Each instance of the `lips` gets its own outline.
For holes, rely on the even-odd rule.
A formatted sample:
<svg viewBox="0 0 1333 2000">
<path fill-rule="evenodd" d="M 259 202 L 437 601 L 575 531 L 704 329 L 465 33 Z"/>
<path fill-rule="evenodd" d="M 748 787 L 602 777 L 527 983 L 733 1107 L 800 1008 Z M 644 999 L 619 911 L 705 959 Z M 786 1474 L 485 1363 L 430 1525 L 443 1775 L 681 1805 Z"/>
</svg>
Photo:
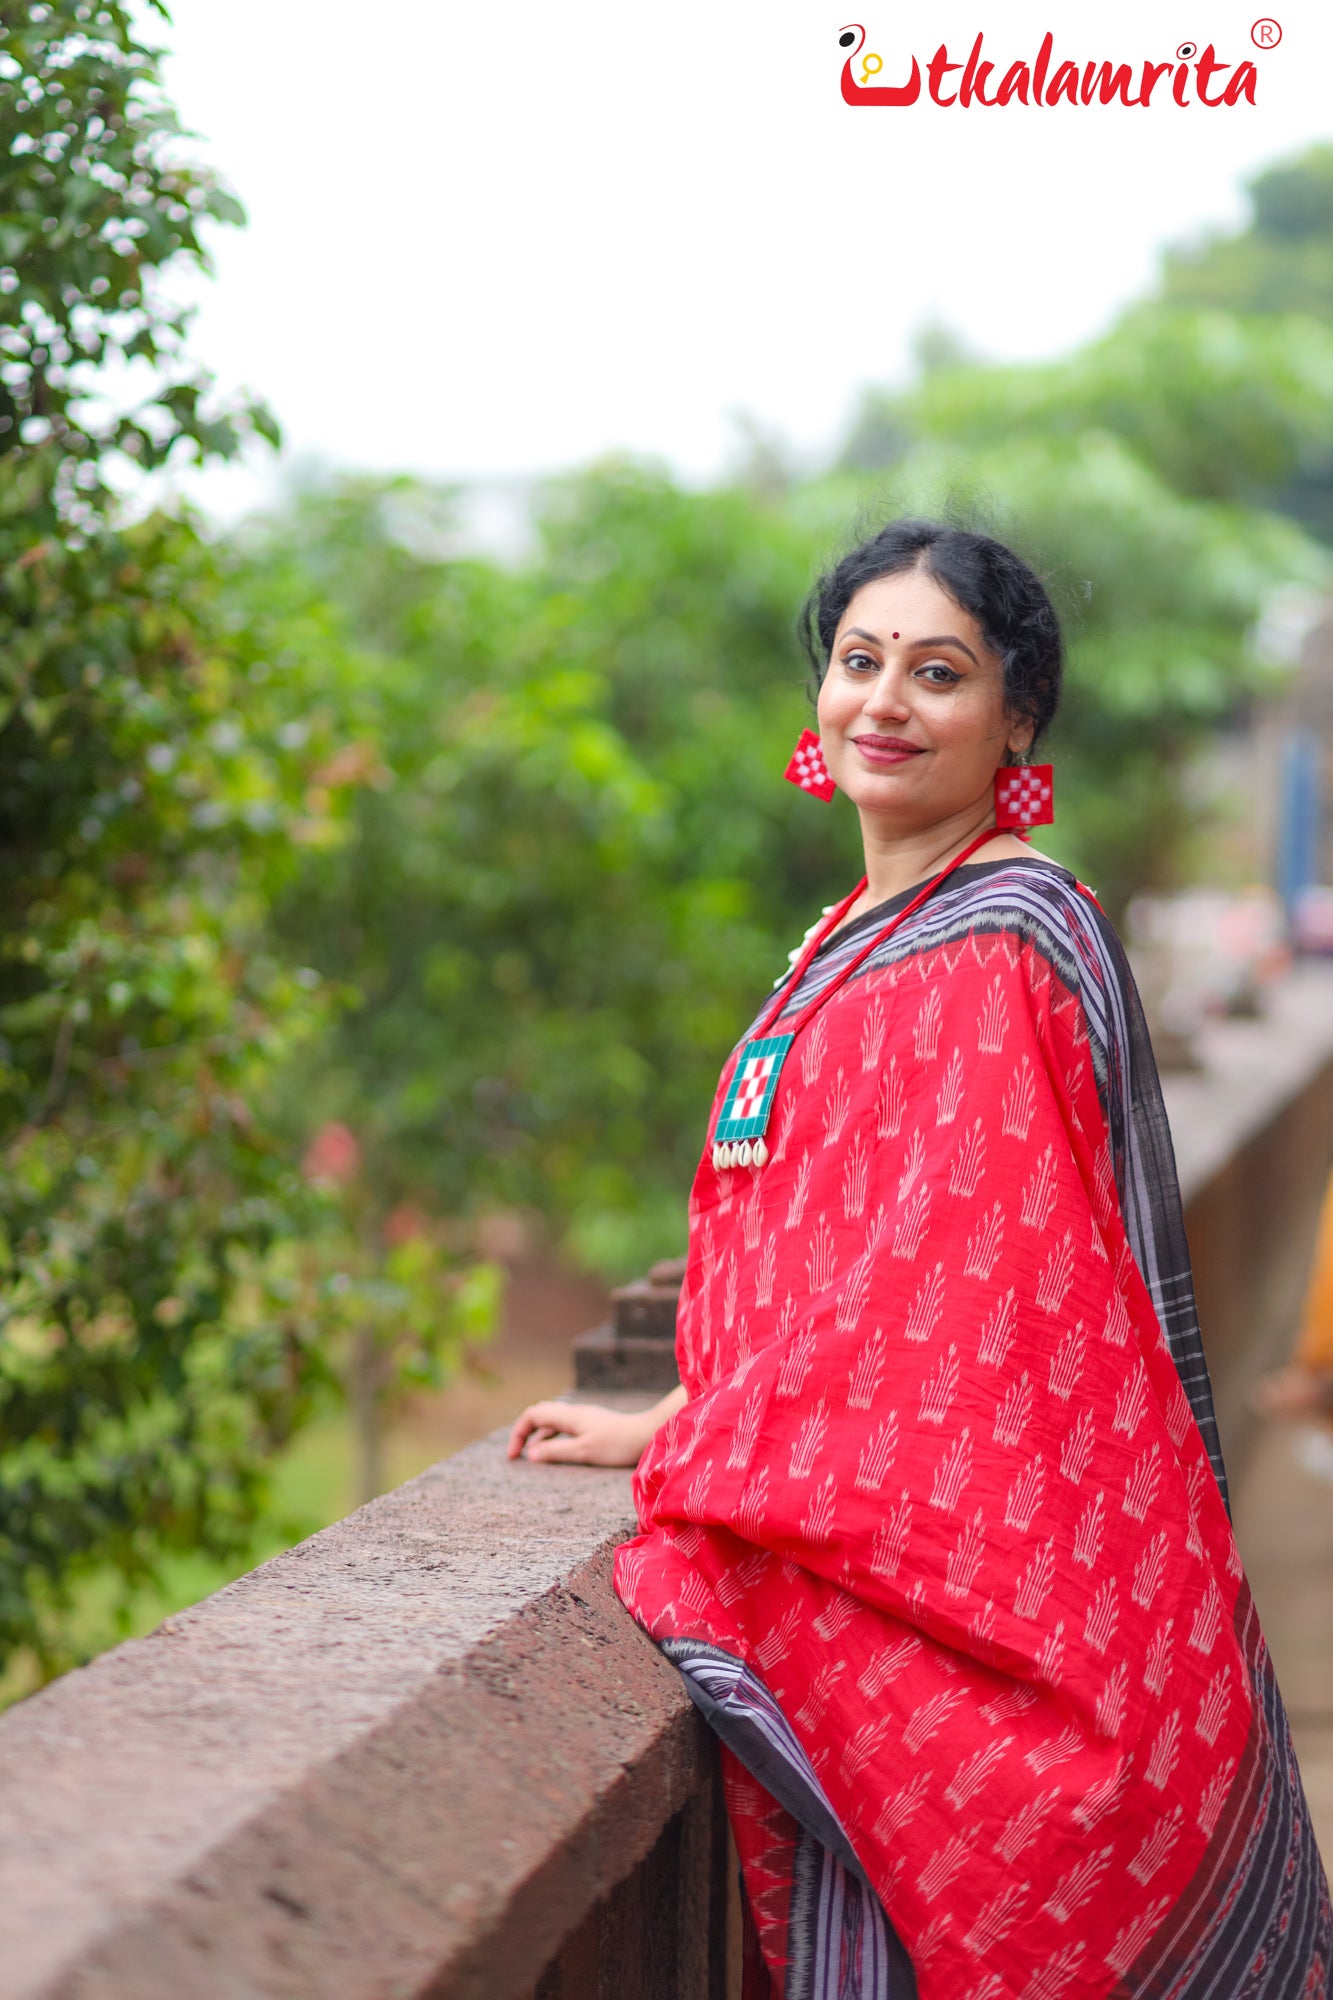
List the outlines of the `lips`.
<svg viewBox="0 0 1333 2000">
<path fill-rule="evenodd" d="M 866 733 L 849 739 L 868 762 L 880 765 L 900 764 L 922 754 L 922 747 L 911 743 L 905 739 Z"/>
</svg>

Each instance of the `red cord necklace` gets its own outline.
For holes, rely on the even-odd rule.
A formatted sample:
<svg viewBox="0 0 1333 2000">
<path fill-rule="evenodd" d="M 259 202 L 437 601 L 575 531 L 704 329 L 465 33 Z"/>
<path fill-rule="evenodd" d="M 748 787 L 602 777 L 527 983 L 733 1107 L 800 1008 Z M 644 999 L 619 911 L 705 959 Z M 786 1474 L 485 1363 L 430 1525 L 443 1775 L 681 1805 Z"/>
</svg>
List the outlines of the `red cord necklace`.
<svg viewBox="0 0 1333 2000">
<path fill-rule="evenodd" d="M 736 1167 L 763 1168 L 769 1157 L 765 1134 L 783 1065 L 795 1041 L 815 1015 L 865 961 L 907 920 L 959 866 L 1003 829 L 992 825 L 981 832 L 861 948 L 804 1010 L 788 1032 L 774 1036 L 766 1032 L 780 1016 L 789 994 L 795 991 L 822 944 L 839 925 L 867 885 L 866 876 L 836 907 L 805 947 L 787 979 L 741 1051 L 712 1136 L 712 1160 L 718 1170 Z"/>
</svg>

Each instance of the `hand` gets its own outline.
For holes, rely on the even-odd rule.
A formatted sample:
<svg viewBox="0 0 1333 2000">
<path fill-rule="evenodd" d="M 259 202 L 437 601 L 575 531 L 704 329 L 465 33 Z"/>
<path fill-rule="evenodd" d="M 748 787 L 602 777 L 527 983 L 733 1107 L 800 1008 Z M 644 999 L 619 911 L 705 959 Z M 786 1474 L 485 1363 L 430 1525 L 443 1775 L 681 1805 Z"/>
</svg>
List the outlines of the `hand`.
<svg viewBox="0 0 1333 2000">
<path fill-rule="evenodd" d="M 595 1405 L 545 1400 L 529 1406 L 519 1416 L 512 1429 L 506 1453 L 511 1460 L 524 1454 L 532 1461 L 574 1463 L 611 1467 L 635 1467 L 655 1427 L 645 1422 L 648 1412 L 620 1413 Z"/>
</svg>

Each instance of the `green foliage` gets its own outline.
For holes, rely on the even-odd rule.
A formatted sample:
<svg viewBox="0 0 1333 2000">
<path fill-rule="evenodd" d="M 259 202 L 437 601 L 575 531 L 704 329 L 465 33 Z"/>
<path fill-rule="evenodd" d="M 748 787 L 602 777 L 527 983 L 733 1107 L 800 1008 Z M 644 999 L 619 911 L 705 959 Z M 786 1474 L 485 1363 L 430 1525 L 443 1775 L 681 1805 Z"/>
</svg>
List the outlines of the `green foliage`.
<svg viewBox="0 0 1333 2000">
<path fill-rule="evenodd" d="M 1301 466 L 1327 453 L 1333 440 L 1333 331 L 1306 320 L 1244 320 L 1219 311 L 1171 311 L 1145 306 L 1126 316 L 1112 333 L 1057 362 L 1025 367 L 967 367 L 931 372 L 908 400 L 912 435 L 984 445 L 1031 435 L 1071 441 L 1092 430 L 1116 436 L 1177 495 L 1207 500 L 1254 503 Z"/>
<path fill-rule="evenodd" d="M 1248 184 L 1253 214 L 1248 228 L 1236 233 L 1211 235 L 1202 242 L 1167 254 L 1163 273 L 1161 296 L 1173 307 L 1209 307 L 1261 320 L 1300 314 L 1326 330 L 1333 327 L 1333 145 L 1324 144 L 1263 170 Z M 1266 502 L 1293 516 L 1326 542 L 1333 542 L 1333 456 L 1326 408 L 1316 415 L 1311 434 L 1285 472 L 1272 480 Z"/>
<path fill-rule="evenodd" d="M 61 1663 L 61 1593 L 83 1569 L 110 1562 L 132 1584 L 162 1548 L 235 1549 L 260 1503 L 259 1463 L 305 1413 L 319 1369 L 314 1322 L 299 1316 L 272 1266 L 271 1247 L 301 1213 L 303 1191 L 259 1115 L 271 1073 L 324 1017 L 316 979 L 296 977 L 262 940 L 262 918 L 302 823 L 302 749 L 288 748 L 291 689 L 221 626 L 209 558 L 186 526 L 157 520 L 118 535 L 107 529 L 10 565 L 2 606 L 11 630 L 21 628 L 32 668 L 0 736 L 0 1216 L 7 1267 L 0 1350 L 0 1652 L 27 1643 L 50 1668 Z"/>
<path fill-rule="evenodd" d="M 1167 253 L 1161 294 L 1171 305 L 1206 306 L 1262 316 L 1302 314 L 1333 321 L 1333 144 L 1312 146 L 1299 157 L 1265 168 L 1247 184 L 1253 212 L 1249 226 L 1240 232 L 1214 233 L 1200 243 Z"/>
<path fill-rule="evenodd" d="M 296 1241 L 311 1232 L 330 1260 L 356 1246 L 339 1206 L 309 1190 L 266 1119 L 275 1076 L 326 1023 L 334 995 L 274 947 L 266 914 L 305 851 L 336 841 L 354 768 L 290 655 L 267 657 L 222 601 L 217 560 L 186 520 L 121 521 L 112 494 L 126 466 L 231 451 L 242 434 L 272 429 L 262 410 L 219 410 L 184 353 L 185 316 L 163 302 L 163 269 L 180 256 L 201 263 L 200 222 L 239 219 L 236 206 L 203 171 L 183 165 L 178 131 L 126 7 L 54 3 L 0 9 L 0 841 L 0 1267 L 0 1658 L 24 1647 L 43 1673 L 66 1664 L 68 1593 L 93 1569 L 133 1590 L 165 1550 L 234 1557 L 248 1545 L 263 1498 L 263 1462 L 305 1416 L 336 1355 L 338 1315 L 307 1279 Z"/>
<path fill-rule="evenodd" d="M 62 502 L 62 525 L 93 520 L 110 450 L 152 467 L 174 454 L 229 453 L 250 426 L 275 436 L 272 420 L 260 409 L 206 413 L 208 381 L 187 360 L 184 343 L 189 315 L 165 301 L 162 268 L 181 255 L 207 267 L 199 232 L 203 221 L 241 222 L 241 207 L 208 173 L 183 163 L 177 118 L 160 93 L 155 53 L 136 35 L 130 7 L 93 0 L 28 1 L 0 13 L 0 453 L 52 446 L 41 471 Z M 123 370 L 146 389 L 138 408 L 118 409 L 107 385 Z"/>
<path fill-rule="evenodd" d="M 808 579 L 810 533 L 741 493 L 684 494 L 650 468 L 611 464 L 553 488 L 543 518 L 541 554 L 518 572 L 422 554 L 421 515 L 445 500 L 403 484 L 350 483 L 304 500 L 239 555 L 233 581 L 240 620 L 318 644 L 345 735 L 373 745 L 384 769 L 356 794 L 354 843 L 311 859 L 280 917 L 287 948 L 362 997 L 336 1028 L 333 1049 L 292 1087 L 293 1114 L 342 1117 L 369 1145 L 370 1177 L 386 1201 L 428 1186 L 446 1214 L 516 1203 L 551 1213 L 591 1260 L 624 1270 L 680 1236 L 681 1202 L 719 1058 L 774 976 L 828 879 L 855 866 L 855 834 L 776 781 L 806 707 L 791 612 Z"/>
</svg>

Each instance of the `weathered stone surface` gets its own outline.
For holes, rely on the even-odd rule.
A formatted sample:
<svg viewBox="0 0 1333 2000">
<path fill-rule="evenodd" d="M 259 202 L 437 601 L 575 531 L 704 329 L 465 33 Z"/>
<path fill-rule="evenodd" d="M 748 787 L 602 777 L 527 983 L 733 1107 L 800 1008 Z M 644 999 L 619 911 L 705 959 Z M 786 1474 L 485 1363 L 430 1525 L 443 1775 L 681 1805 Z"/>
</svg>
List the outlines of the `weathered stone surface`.
<svg viewBox="0 0 1333 2000">
<path fill-rule="evenodd" d="M 1223 1447 L 1233 1476 L 1238 1475 L 1259 1431 L 1249 1396 L 1257 1376 L 1279 1363 L 1289 1349 L 1306 1278 L 1317 1208 L 1333 1158 L 1333 966 L 1304 965 L 1272 990 L 1267 1011 L 1260 1019 L 1210 1022 L 1199 1034 L 1200 1070 L 1164 1078 L 1163 1087 L 1178 1164 L 1203 1337 L 1213 1381 Z"/>
<path fill-rule="evenodd" d="M 677 1677 L 619 1607 L 608 1586 L 612 1550 L 634 1527 L 627 1474 L 505 1463 L 498 1437 L 464 1452 L 14 1710 L 0 1721 L 0 1990 L 6 1999 L 171 2000 L 242 1996 L 502 1996 L 529 1988 L 591 1905 L 629 1873 L 708 1776 L 708 1747 Z"/>
<path fill-rule="evenodd" d="M 1236 1532 L 1288 1712 L 1303 1782 L 1326 1867 L 1333 1868 L 1333 1574 L 1333 1440 L 1324 1426 L 1266 1426 L 1234 1489 Z"/>
</svg>

